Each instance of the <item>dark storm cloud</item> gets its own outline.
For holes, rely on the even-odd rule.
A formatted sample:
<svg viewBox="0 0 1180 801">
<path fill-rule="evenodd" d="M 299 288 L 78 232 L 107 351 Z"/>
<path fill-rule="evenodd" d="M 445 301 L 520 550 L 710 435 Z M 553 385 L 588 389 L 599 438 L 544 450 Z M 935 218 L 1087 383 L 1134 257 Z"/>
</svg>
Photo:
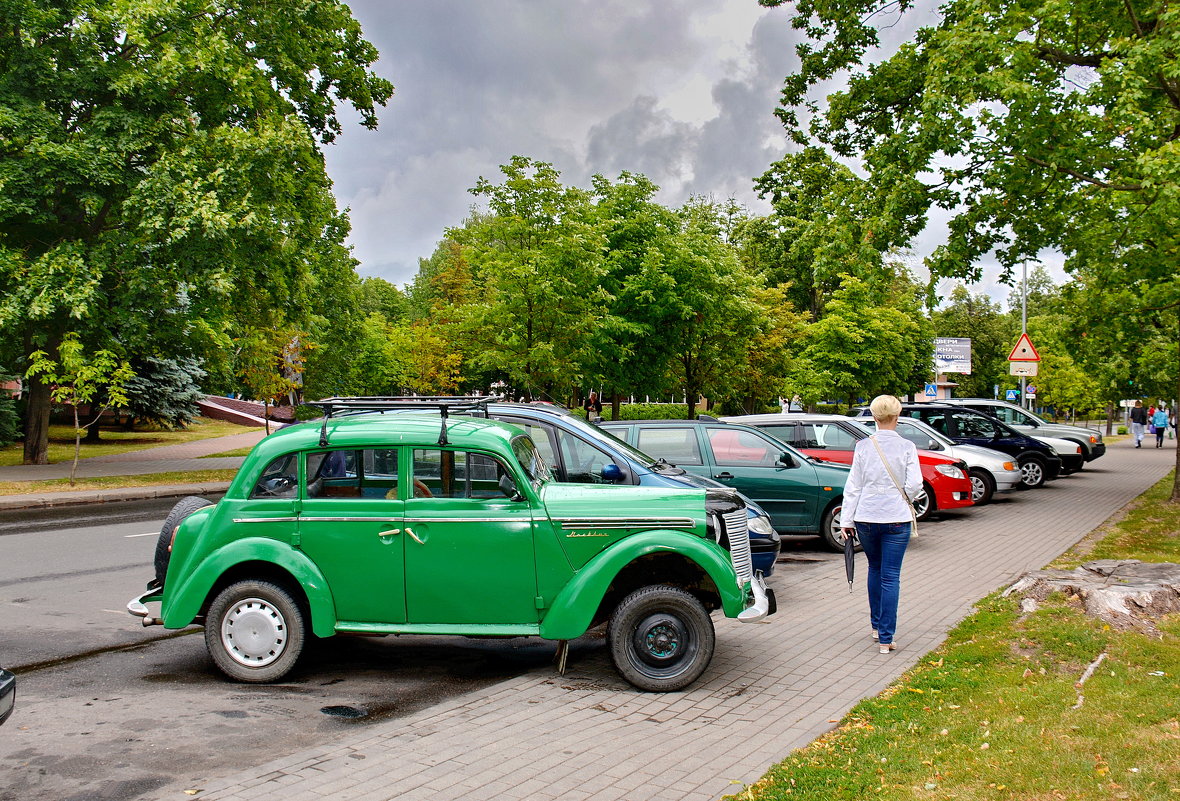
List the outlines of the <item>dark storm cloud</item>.
<svg viewBox="0 0 1180 801">
<path fill-rule="evenodd" d="M 772 115 L 792 55 L 791 33 L 784 14 L 759 10 L 753 0 L 678 0 L 646 4 L 620 0 L 549 2 L 402 0 L 395 3 L 361 0 L 351 4 L 368 37 L 382 51 L 378 70 L 398 87 L 376 133 L 350 128 L 327 154 L 340 203 L 350 208 L 355 252 L 365 273 L 401 283 L 411 280 L 419 258 L 428 256 L 447 227 L 462 223 L 476 199 L 466 191 L 481 176 L 497 180 L 499 165 L 518 154 L 555 164 L 566 183 L 585 187 L 594 172 L 614 178 L 623 170 L 645 174 L 664 189 L 659 200 L 675 206 L 694 193 L 755 203 L 750 184 L 782 152 L 782 130 Z"/>
<path fill-rule="evenodd" d="M 594 171 L 613 178 L 623 171 L 645 174 L 660 183 L 672 181 L 678 183 L 689 169 L 688 148 L 695 140 L 697 131 L 692 125 L 676 121 L 668 112 L 657 107 L 657 100 L 652 97 L 637 97 L 631 105 L 600 124 L 592 126 L 588 133 L 586 161 Z"/>
</svg>

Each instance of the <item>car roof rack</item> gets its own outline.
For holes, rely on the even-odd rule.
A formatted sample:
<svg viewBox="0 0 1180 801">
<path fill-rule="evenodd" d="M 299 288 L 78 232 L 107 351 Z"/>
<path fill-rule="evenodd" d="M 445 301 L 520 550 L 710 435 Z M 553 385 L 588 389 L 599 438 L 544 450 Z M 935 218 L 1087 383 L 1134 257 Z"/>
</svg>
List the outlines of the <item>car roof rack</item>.
<svg viewBox="0 0 1180 801">
<path fill-rule="evenodd" d="M 481 409 L 485 414 L 488 403 L 503 401 L 503 396 L 490 395 L 486 396 L 375 396 L 333 397 L 315 401 L 308 401 L 304 404 L 321 409 L 325 413 L 320 435 L 320 447 L 328 447 L 327 423 L 335 415 L 411 410 L 437 410 L 441 417 L 441 427 L 438 445 L 448 445 L 446 427 L 449 413 Z"/>
</svg>

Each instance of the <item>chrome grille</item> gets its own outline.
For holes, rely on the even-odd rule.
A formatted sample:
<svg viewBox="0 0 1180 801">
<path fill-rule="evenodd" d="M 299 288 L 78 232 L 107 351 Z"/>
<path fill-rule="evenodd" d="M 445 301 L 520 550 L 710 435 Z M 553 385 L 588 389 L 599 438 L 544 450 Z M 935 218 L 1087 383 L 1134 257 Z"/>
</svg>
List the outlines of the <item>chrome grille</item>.
<svg viewBox="0 0 1180 801">
<path fill-rule="evenodd" d="M 746 509 L 742 507 L 732 512 L 722 515 L 732 563 L 737 577 L 738 586 L 742 586 L 753 578 L 753 572 L 748 530 L 748 514 Z"/>
</svg>

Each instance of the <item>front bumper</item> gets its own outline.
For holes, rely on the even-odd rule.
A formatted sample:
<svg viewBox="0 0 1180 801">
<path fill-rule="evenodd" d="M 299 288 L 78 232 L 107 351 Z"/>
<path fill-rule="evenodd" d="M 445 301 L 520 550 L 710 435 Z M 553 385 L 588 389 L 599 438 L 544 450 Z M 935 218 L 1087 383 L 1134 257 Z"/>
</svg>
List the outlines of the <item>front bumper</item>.
<svg viewBox="0 0 1180 801">
<path fill-rule="evenodd" d="M 753 599 L 753 603 L 740 613 L 737 618 L 740 622 L 747 623 L 756 622 L 777 611 L 777 606 L 773 590 L 767 588 L 761 574 L 756 573 L 750 583 Z"/>
<path fill-rule="evenodd" d="M 1105 454 L 1106 450 L 1106 444 L 1102 442 L 1091 446 L 1086 456 L 1086 461 L 1091 461 Z"/>
<path fill-rule="evenodd" d="M 158 602 L 162 600 L 162 588 L 149 585 L 147 590 L 127 603 L 127 610 L 130 615 L 141 618 L 143 627 L 155 625 L 163 625 L 163 619 L 152 615 L 146 604 L 153 602 Z"/>
<path fill-rule="evenodd" d="M 1055 480 L 1060 476 L 1062 469 L 1062 462 L 1060 457 L 1052 457 L 1047 462 L 1045 472 L 1045 476 L 1046 480 Z"/>
<path fill-rule="evenodd" d="M 1084 464 L 1084 459 L 1081 453 L 1075 454 L 1061 454 L 1060 457 L 1062 465 L 1061 470 L 1063 474 L 1073 473 L 1081 470 Z"/>
</svg>

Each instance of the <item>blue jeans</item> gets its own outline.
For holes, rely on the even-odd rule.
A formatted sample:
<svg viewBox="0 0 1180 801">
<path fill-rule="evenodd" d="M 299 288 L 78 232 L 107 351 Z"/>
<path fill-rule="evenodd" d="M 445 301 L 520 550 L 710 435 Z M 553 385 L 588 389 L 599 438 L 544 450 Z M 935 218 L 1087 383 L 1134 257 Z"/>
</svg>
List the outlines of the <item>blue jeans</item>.
<svg viewBox="0 0 1180 801">
<path fill-rule="evenodd" d="M 900 586 L 900 575 L 903 558 L 911 535 L 911 522 L 901 523 L 855 523 L 860 542 L 869 564 L 867 581 L 872 627 L 878 631 L 880 644 L 892 643 L 896 628 Z"/>
</svg>

